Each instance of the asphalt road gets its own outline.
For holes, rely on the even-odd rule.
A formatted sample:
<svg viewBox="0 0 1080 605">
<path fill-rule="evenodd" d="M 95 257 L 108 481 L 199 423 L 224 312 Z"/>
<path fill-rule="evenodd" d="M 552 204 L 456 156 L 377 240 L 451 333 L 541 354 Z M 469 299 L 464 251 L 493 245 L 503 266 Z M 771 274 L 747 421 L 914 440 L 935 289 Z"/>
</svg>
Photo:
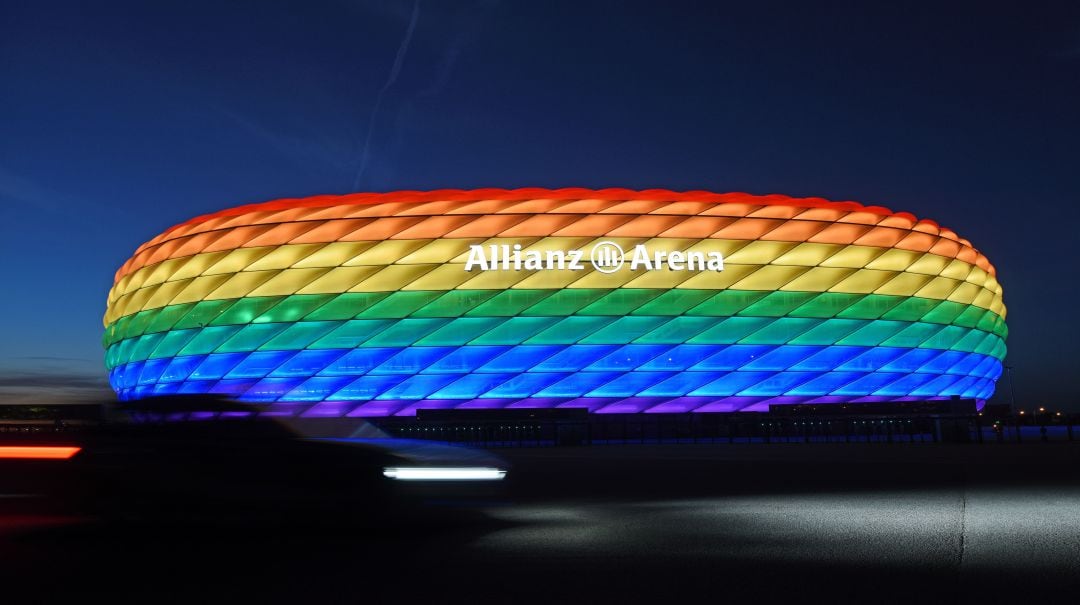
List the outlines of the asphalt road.
<svg viewBox="0 0 1080 605">
<path fill-rule="evenodd" d="M 463 507 L 432 506 L 430 515 L 401 517 L 376 524 L 307 519 L 287 524 L 116 525 L 42 517 L 0 520 L 0 594 L 27 595 L 11 602 L 60 602 L 107 598 L 114 602 L 406 603 L 479 602 L 669 602 L 739 598 L 752 601 L 985 602 L 1076 601 L 1080 593 L 1080 447 L 1073 445 L 684 445 L 525 449 L 500 452 L 515 464 L 503 495 Z"/>
</svg>

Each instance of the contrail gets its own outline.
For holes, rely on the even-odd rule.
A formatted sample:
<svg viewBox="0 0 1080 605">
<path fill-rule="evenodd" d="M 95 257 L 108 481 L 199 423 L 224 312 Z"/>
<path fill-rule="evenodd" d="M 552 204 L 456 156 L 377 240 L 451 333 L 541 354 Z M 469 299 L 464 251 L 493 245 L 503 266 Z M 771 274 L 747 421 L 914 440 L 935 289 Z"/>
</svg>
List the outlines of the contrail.
<svg viewBox="0 0 1080 605">
<path fill-rule="evenodd" d="M 368 161 L 370 144 L 376 120 L 384 95 L 394 84 L 399 74 L 418 20 L 420 9 L 419 0 L 415 0 L 409 23 L 407 29 L 399 47 L 388 78 L 378 93 L 370 115 L 368 127 L 363 146 L 359 166 L 354 179 L 352 190 L 357 191 Z"/>
</svg>

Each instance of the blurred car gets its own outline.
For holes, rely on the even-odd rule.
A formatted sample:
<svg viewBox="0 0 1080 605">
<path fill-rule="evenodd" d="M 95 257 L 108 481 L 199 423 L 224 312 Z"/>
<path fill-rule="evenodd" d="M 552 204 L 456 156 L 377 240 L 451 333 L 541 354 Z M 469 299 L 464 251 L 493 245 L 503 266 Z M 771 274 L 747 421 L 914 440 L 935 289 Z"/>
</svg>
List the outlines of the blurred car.
<svg viewBox="0 0 1080 605">
<path fill-rule="evenodd" d="M 406 519 L 420 511 L 445 510 L 499 497 L 498 486 L 506 476 L 507 463 L 491 454 L 478 450 L 423 441 L 392 438 L 361 418 L 347 424 L 300 418 L 269 416 L 246 404 L 215 398 L 169 397 L 116 405 L 98 427 L 82 431 L 0 436 L 0 492 L 16 497 L 11 501 L 37 501 L 60 510 L 104 518 L 261 520 L 272 519 L 360 523 L 393 517 Z"/>
</svg>

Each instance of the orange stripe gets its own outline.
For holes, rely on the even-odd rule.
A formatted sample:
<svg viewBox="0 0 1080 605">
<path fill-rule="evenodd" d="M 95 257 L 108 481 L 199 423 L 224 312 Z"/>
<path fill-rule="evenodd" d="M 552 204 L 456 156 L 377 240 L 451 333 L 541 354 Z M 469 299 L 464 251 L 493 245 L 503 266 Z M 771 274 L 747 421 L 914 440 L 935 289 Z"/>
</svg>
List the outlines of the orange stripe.
<svg viewBox="0 0 1080 605">
<path fill-rule="evenodd" d="M 80 447 L 70 446 L 0 446 L 0 459 L 68 459 L 72 457 L 82 449 Z"/>
<path fill-rule="evenodd" d="M 992 273 L 993 269 L 983 256 L 973 249 L 958 242 L 920 231 L 906 231 L 889 227 L 874 227 L 853 223 L 753 218 L 679 217 L 664 215 L 620 215 L 610 214 L 576 215 L 544 214 L 530 217 L 526 215 L 490 215 L 470 221 L 464 216 L 429 216 L 383 217 L 376 219 L 350 219 L 346 224 L 323 230 L 330 224 L 319 221 L 265 225 L 242 226 L 210 234 L 201 234 L 161 243 L 158 247 L 144 250 L 125 265 L 124 275 L 168 259 L 189 256 L 193 253 L 223 251 L 241 247 L 273 246 L 288 243 L 327 243 L 333 241 L 379 241 L 389 239 L 431 239 L 447 236 L 466 237 L 456 232 L 469 233 L 468 237 L 561 236 L 632 236 L 700 237 L 725 239 L 809 242 L 846 245 L 855 244 L 933 253 L 950 258 L 958 258 Z M 498 229 L 505 219 L 522 222 L 504 231 Z M 336 234 L 358 225 L 357 229 L 343 235 Z M 321 230 L 325 236 L 312 235 Z M 196 250 L 195 240 L 202 249 Z"/>
<path fill-rule="evenodd" d="M 819 198 L 792 198 L 780 195 L 756 196 L 744 193 L 678 192 L 657 189 L 641 191 L 622 189 L 591 190 L 578 188 L 552 190 L 529 188 L 512 190 L 503 189 L 406 191 L 276 200 L 258 204 L 250 204 L 196 217 L 169 229 L 143 244 L 116 273 L 116 281 L 147 265 L 190 254 L 198 247 L 203 252 L 302 240 L 314 242 L 346 228 L 340 224 L 323 230 L 318 221 L 359 217 L 384 217 L 345 236 L 339 235 L 336 241 L 379 240 L 407 231 L 410 238 L 436 224 L 443 227 L 457 223 L 451 220 L 430 221 L 433 214 L 458 214 L 463 208 L 501 212 L 568 212 L 611 213 L 613 217 L 629 210 L 656 209 L 658 220 L 666 204 L 716 206 L 701 211 L 701 216 L 737 217 L 736 221 L 712 236 L 749 240 L 800 208 L 799 220 L 835 221 L 842 218 L 844 223 L 875 227 L 862 237 L 887 241 L 895 239 L 895 235 L 875 231 L 884 226 L 908 231 L 894 246 L 901 249 L 925 251 L 939 244 L 938 236 L 960 244 L 955 256 L 993 273 L 993 266 L 966 241 L 931 220 L 917 220 L 913 215 L 878 206 L 864 206 L 855 202 L 832 202 Z M 808 234 L 794 242 L 817 236 L 814 241 L 850 243 L 849 237 L 860 230 L 832 228 L 825 235 L 809 225 L 783 226 L 782 231 Z M 563 226 L 559 235 L 593 234 L 587 217 Z M 380 222 L 384 219 L 405 222 L 405 227 Z M 229 230 L 224 236 L 208 234 L 215 229 Z M 767 239 L 788 239 L 772 232 Z M 532 227 L 532 220 L 525 220 L 520 227 Z M 948 243 L 940 243 L 942 250 L 955 247 Z M 387 216 L 408 211 L 410 216 Z M 424 229 L 410 229 L 419 222 Z M 213 244 L 203 248 L 199 245 L 209 241 Z M 832 232 L 844 234 L 833 239 Z M 685 225 L 688 230 L 701 225 Z M 595 226 L 610 222 L 598 220 Z M 911 231 L 922 232 L 915 238 Z M 262 224 L 245 224 L 254 220 Z"/>
</svg>

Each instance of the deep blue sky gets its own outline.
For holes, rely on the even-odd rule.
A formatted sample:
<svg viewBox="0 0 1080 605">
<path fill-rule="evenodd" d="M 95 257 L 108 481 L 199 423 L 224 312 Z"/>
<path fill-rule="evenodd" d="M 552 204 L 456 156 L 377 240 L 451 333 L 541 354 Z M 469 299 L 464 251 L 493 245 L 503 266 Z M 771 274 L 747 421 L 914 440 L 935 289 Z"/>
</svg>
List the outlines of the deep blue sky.
<svg viewBox="0 0 1080 605">
<path fill-rule="evenodd" d="M 360 190 L 543 186 L 703 189 L 859 200 L 935 219 L 969 239 L 997 265 L 1009 311 L 1009 355 L 1020 403 L 1077 401 L 1080 336 L 1074 236 L 1080 212 L 1080 6 L 1076 2 L 889 7 L 884 3 L 656 2 L 422 1 L 395 77 L 394 64 L 413 15 L 413 2 L 52 2 L 35 0 L 0 4 L 0 197 L 4 286 L 0 348 L 0 397 L 49 383 L 79 389 L 102 384 L 101 317 L 113 272 L 142 241 L 194 215 L 252 201 Z"/>
</svg>

